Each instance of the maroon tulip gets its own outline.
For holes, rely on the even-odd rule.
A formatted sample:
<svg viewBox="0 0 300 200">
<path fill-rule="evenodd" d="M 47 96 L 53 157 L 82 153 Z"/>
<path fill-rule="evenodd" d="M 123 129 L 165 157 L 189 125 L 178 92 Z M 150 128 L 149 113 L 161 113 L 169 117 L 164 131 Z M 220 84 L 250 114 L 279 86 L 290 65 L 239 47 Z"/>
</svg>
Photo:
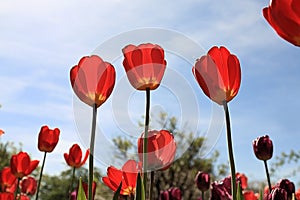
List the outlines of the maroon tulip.
<svg viewBox="0 0 300 200">
<path fill-rule="evenodd" d="M 11 159 L 10 163 L 11 171 L 17 178 L 23 178 L 23 177 L 28 175 L 38 166 L 39 162 L 40 161 L 36 160 L 31 161 L 29 155 L 25 152 L 20 152 L 17 154 L 12 156 Z"/>
<path fill-rule="evenodd" d="M 269 195 L 268 194 L 267 200 L 288 200 L 287 196 L 287 192 L 283 189 L 277 187 L 273 189 Z"/>
<path fill-rule="evenodd" d="M 85 156 L 83 160 L 82 159 L 82 151 L 79 145 L 77 144 L 73 144 L 69 151 L 69 155 L 68 153 L 64 153 L 64 157 L 67 164 L 72 167 L 79 168 L 83 165 L 84 165 L 89 155 L 89 150 L 87 150 Z"/>
<path fill-rule="evenodd" d="M 214 182 L 212 183 L 211 194 L 211 198 L 209 199 L 214 200 L 232 200 L 232 197 L 230 193 L 232 191 L 230 190 L 231 188 L 229 184 L 230 189 L 228 190 L 229 189 L 225 186 L 224 182 Z M 230 179 L 229 180 L 230 182 Z"/>
<path fill-rule="evenodd" d="M 26 177 L 22 179 L 20 186 L 21 188 L 21 192 L 28 195 L 34 195 L 37 189 L 37 180 L 36 182 L 35 178 L 31 177 Z"/>
<path fill-rule="evenodd" d="M 275 187 L 275 188 L 277 187 L 285 190 L 287 194 L 287 198 L 290 200 L 292 199 L 292 194 L 295 193 L 295 187 L 294 183 L 290 181 L 287 179 L 281 179 L 279 182 Z"/>
<path fill-rule="evenodd" d="M 165 130 L 162 130 L 158 131 L 154 130 L 148 132 L 148 142 L 147 159 L 148 169 L 150 169 L 154 170 L 159 169 L 164 170 L 170 167 L 170 166 L 174 160 L 175 155 L 176 151 L 176 144 L 174 138 L 174 137 L 169 131 Z M 143 154 L 143 142 L 144 140 L 143 135 L 138 139 L 138 148 L 139 158 L 142 162 Z"/>
<path fill-rule="evenodd" d="M 160 194 L 160 195 L 159 199 L 162 200 L 181 200 L 182 198 L 181 192 L 179 188 L 175 187 L 173 187 L 165 191 L 162 191 Z"/>
<path fill-rule="evenodd" d="M 48 128 L 48 126 L 42 126 L 40 132 L 39 131 L 38 142 L 38 149 L 43 152 L 52 152 L 56 146 L 58 142 L 60 133 L 60 130 L 57 128 L 53 129 L 53 130 Z"/>
<path fill-rule="evenodd" d="M 232 100 L 237 94 L 239 90 L 241 79 L 241 73 L 240 64 L 238 59 L 235 55 L 231 54 L 227 48 L 222 46 L 219 48 L 215 46 L 208 51 L 207 55 L 203 56 L 196 61 L 195 65 L 192 70 L 196 80 L 203 91 L 211 100 L 219 104 L 219 105 L 223 105 L 224 101 L 228 102 Z"/>
<path fill-rule="evenodd" d="M 168 191 L 161 191 L 160 196 L 160 198 L 158 199 L 163 200 L 170 200 L 170 196 Z"/>
<path fill-rule="evenodd" d="M 270 136 L 267 135 L 259 137 L 257 139 L 253 141 L 253 146 L 254 152 L 256 156 L 259 160 L 263 160 L 265 161 L 271 159 L 273 154 L 273 145 L 272 140 L 268 137 Z"/>
<path fill-rule="evenodd" d="M 8 190 L 13 186 L 16 184 L 16 179 L 18 178 L 12 174 L 11 169 L 10 167 L 5 167 L 1 170 L 0 175 L 0 183 L 2 191 L 4 191 L 9 192 L 6 190 Z M 11 190 L 10 192 L 12 192 Z"/>
<path fill-rule="evenodd" d="M 278 35 L 287 41 L 297 46 L 300 46 L 300 1 L 298 0 L 271 0 L 269 6 L 263 9 L 263 14 L 265 18 L 277 33 Z"/>
<path fill-rule="evenodd" d="M 97 108 L 103 104 L 108 98 L 112 92 L 115 82 L 115 70 L 113 66 L 109 63 L 103 61 L 99 56 L 94 55 L 90 56 L 82 57 L 78 64 L 71 69 L 70 74 L 70 78 L 72 87 L 75 93 L 81 101 L 91 106 L 96 105 Z"/>
<path fill-rule="evenodd" d="M 124 57 L 123 65 L 126 71 L 127 76 L 131 84 L 135 89 L 140 90 L 146 90 L 147 87 L 151 90 L 155 90 L 159 86 L 165 71 L 166 67 L 166 61 L 164 58 L 164 51 L 159 45 L 147 43 L 148 44 L 141 44 L 137 46 L 133 45 L 128 45 L 122 49 Z"/>
<path fill-rule="evenodd" d="M 203 192 L 208 190 L 210 186 L 210 175 L 208 173 L 199 171 L 196 176 L 195 178 L 195 182 L 199 190 Z"/>
</svg>

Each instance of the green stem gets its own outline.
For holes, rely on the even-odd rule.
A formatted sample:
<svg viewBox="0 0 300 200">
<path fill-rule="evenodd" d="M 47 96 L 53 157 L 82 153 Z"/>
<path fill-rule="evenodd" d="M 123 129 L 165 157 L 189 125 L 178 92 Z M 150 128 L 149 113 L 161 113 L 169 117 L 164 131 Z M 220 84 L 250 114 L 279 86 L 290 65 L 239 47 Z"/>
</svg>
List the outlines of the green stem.
<svg viewBox="0 0 300 200">
<path fill-rule="evenodd" d="M 149 200 L 152 200 L 152 197 L 154 185 L 154 180 L 155 172 L 153 171 L 151 171 L 150 186 Z"/>
<path fill-rule="evenodd" d="M 72 175 L 71 184 L 70 184 L 68 192 L 69 192 L 69 199 L 71 199 L 71 195 L 73 188 L 74 181 L 75 177 L 75 172 L 76 168 L 74 167 L 73 166 Z"/>
<path fill-rule="evenodd" d="M 148 142 L 148 138 L 149 120 L 150 102 L 150 88 L 146 88 L 146 107 L 145 124 L 144 136 L 143 145 L 143 167 L 144 187 L 145 193 L 147 190 L 147 160 Z"/>
<path fill-rule="evenodd" d="M 92 193 L 93 177 L 93 167 L 94 163 L 93 159 L 94 151 L 94 145 L 95 141 L 96 127 L 97 109 L 97 105 L 95 103 L 93 106 L 93 112 L 92 123 L 91 134 L 90 147 L 89 164 L 89 170 L 88 187 L 88 200 L 92 200 L 93 197 Z"/>
<path fill-rule="evenodd" d="M 40 190 L 40 186 L 42 178 L 43 171 L 45 163 L 47 152 L 44 152 L 43 162 L 42 165 L 39 178 L 37 189 L 36 196 L 36 198 L 34 199 L 38 200 L 39 190 Z"/>
<path fill-rule="evenodd" d="M 271 186 L 270 177 L 268 169 L 267 162 L 268 161 L 264 160 L 264 164 L 267 178 L 269 189 L 269 193 L 271 193 L 272 187 Z"/>
<path fill-rule="evenodd" d="M 202 196 L 202 200 L 204 200 L 204 191 L 201 191 Z"/>
<path fill-rule="evenodd" d="M 229 157 L 231 172 L 231 181 L 232 195 L 232 199 L 234 200 L 238 199 L 236 197 L 237 194 L 236 181 L 235 173 L 236 175 L 235 168 L 234 158 L 233 147 L 231 135 L 231 130 L 230 119 L 228 105 L 226 101 L 223 101 L 223 103 L 225 114 L 226 119 L 227 137 L 227 141 Z"/>
<path fill-rule="evenodd" d="M 17 200 L 17 198 L 19 191 L 19 186 L 21 178 L 17 178 L 17 187 L 15 191 L 15 195 L 14 193 L 15 197 L 15 200 Z"/>
</svg>

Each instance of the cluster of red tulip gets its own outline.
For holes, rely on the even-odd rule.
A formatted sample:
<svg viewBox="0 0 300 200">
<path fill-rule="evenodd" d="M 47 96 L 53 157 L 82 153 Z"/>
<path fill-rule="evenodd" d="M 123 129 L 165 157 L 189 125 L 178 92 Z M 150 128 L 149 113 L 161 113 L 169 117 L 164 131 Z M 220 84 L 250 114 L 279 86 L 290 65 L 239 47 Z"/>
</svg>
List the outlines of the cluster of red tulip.
<svg viewBox="0 0 300 200">
<path fill-rule="evenodd" d="M 44 158 L 41 169 L 40 173 L 40 177 L 38 182 L 31 174 L 36 169 L 39 164 L 39 160 L 31 160 L 29 155 L 25 152 L 20 152 L 12 156 L 10 162 L 10 166 L 4 167 L 0 172 L 0 199 L 7 200 L 12 200 L 16 199 L 21 200 L 30 200 L 30 196 L 36 195 L 35 199 L 39 199 L 38 198 L 39 189 L 42 177 L 42 174 L 45 163 L 47 153 L 51 153 L 55 148 L 59 140 L 60 130 L 57 128 L 51 129 L 47 126 L 42 126 L 40 131 L 38 135 L 38 147 L 39 151 L 44 152 Z M 89 150 L 87 150 L 86 154 L 84 159 L 82 161 L 82 151 L 78 144 L 75 144 L 70 148 L 69 153 L 65 153 L 64 156 L 66 163 L 71 167 L 75 169 L 81 167 L 86 161 L 89 154 Z"/>
<path fill-rule="evenodd" d="M 107 176 L 102 178 L 103 182 L 117 194 L 114 199 L 122 198 L 127 196 L 131 199 L 152 199 L 152 183 L 148 192 L 147 186 L 148 172 L 151 172 L 151 183 L 155 170 L 165 170 L 169 168 L 174 160 L 176 149 L 176 144 L 173 134 L 166 130 L 149 130 L 150 91 L 158 88 L 163 78 L 167 64 L 163 48 L 156 44 L 147 43 L 136 46 L 131 44 L 122 49 L 124 57 L 123 64 L 130 84 L 137 90 L 146 92 L 146 110 L 144 131 L 137 142 L 138 146 L 139 160 L 128 160 L 120 170 L 110 165 L 107 170 Z M 253 143 L 254 152 L 257 158 L 264 161 L 268 183 L 267 189 L 260 195 L 247 190 L 247 178 L 244 174 L 236 173 L 235 168 L 228 104 L 237 94 L 240 88 L 241 76 L 240 64 L 238 58 L 225 47 L 220 47 L 212 47 L 207 54 L 197 59 L 192 69 L 195 79 L 207 97 L 224 108 L 226 123 L 228 152 L 231 172 L 231 176 L 227 177 L 222 181 L 210 183 L 210 175 L 204 172 L 199 172 L 195 178 L 195 183 L 203 195 L 198 199 L 204 199 L 204 192 L 211 190 L 210 200 L 238 200 L 242 199 L 249 200 L 255 200 L 259 199 L 270 200 L 284 199 L 282 200 L 300 199 L 300 192 L 295 192 L 295 185 L 285 178 L 272 187 L 266 161 L 272 157 L 273 145 L 268 136 L 258 137 Z M 74 92 L 80 100 L 93 108 L 93 115 L 91 133 L 90 147 L 82 160 L 82 149 L 75 143 L 64 156 L 66 163 L 73 168 L 73 177 L 76 168 L 80 168 L 89 157 L 89 177 L 88 184 L 84 183 L 85 195 L 90 200 L 94 199 L 95 191 L 95 184 L 93 180 L 93 161 L 96 125 L 97 110 L 109 97 L 113 91 L 116 73 L 113 65 L 104 61 L 97 55 L 83 57 L 70 71 L 70 80 Z M 29 155 L 25 152 L 21 152 L 11 157 L 10 165 L 1 170 L 0 184 L 1 188 L 0 199 L 18 199 L 25 200 L 36 193 L 37 200 L 47 153 L 51 153 L 58 143 L 60 131 L 57 127 L 53 130 L 44 125 L 40 131 L 38 138 L 38 149 L 45 153 L 38 182 L 29 174 L 38 167 L 39 161 L 30 159 Z M 282 38 L 295 45 L 300 47 L 300 1 L 294 0 L 273 0 L 268 7 L 263 9 L 263 14 L 269 23 Z M 174 187 L 161 192 L 160 199 L 165 200 L 173 199 L 182 200 L 180 188 Z M 81 199 L 76 192 L 70 193 L 70 199 Z M 141 179 L 142 187 L 138 187 L 139 179 Z M 1 129 L 0 136 L 4 133 Z"/>
</svg>

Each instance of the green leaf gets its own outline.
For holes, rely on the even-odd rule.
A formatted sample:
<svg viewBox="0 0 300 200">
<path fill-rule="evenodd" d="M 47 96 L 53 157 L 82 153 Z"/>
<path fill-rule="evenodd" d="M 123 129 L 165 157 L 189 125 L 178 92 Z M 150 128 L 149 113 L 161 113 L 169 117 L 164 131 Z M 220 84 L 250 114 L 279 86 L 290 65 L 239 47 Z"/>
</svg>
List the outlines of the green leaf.
<svg viewBox="0 0 300 200">
<path fill-rule="evenodd" d="M 84 192 L 82 184 L 82 180 L 80 176 L 79 186 L 77 196 L 77 200 L 86 200 L 85 192 Z"/>
<path fill-rule="evenodd" d="M 260 195 L 259 200 L 263 200 L 263 190 L 260 190 Z"/>
<path fill-rule="evenodd" d="M 244 200 L 243 193 L 242 195 L 242 190 L 240 184 L 238 184 L 237 191 L 237 200 Z"/>
<path fill-rule="evenodd" d="M 137 181 L 136 192 L 136 196 L 135 200 L 145 200 L 145 193 L 143 181 L 141 177 L 140 173 L 138 173 Z"/>
<path fill-rule="evenodd" d="M 114 195 L 113 200 L 118 200 L 119 198 L 120 193 L 122 186 L 122 182 L 121 182 L 117 190 Z"/>
</svg>

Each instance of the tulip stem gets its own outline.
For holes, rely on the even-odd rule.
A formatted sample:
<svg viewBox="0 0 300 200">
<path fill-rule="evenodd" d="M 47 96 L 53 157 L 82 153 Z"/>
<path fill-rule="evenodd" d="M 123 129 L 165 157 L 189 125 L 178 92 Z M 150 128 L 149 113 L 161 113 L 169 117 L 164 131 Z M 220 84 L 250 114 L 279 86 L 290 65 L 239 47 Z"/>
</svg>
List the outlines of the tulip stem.
<svg viewBox="0 0 300 200">
<path fill-rule="evenodd" d="M 36 197 L 35 199 L 38 200 L 38 198 L 40 187 L 41 182 L 42 178 L 43 171 L 45 163 L 47 152 L 44 152 L 43 162 L 42 165 L 40 173 L 40 175 L 37 188 Z"/>
<path fill-rule="evenodd" d="M 91 134 L 90 147 L 89 164 L 89 170 L 88 187 L 88 200 L 92 200 L 93 196 L 92 193 L 93 175 L 93 167 L 94 163 L 93 159 L 94 151 L 94 145 L 95 141 L 96 127 L 97 109 L 97 105 L 95 103 L 93 106 L 93 112 L 92 123 Z"/>
<path fill-rule="evenodd" d="M 75 172 L 76 168 L 74 167 L 73 166 L 72 173 L 71 181 L 68 192 L 69 194 L 69 199 L 71 199 L 71 195 L 73 188 L 74 181 L 75 177 Z"/>
<path fill-rule="evenodd" d="M 227 141 L 229 157 L 231 172 L 231 184 L 232 198 L 233 200 L 237 200 L 236 194 L 237 196 L 236 180 L 235 173 L 236 175 L 235 169 L 234 156 L 233 151 L 233 147 L 231 135 L 230 114 L 229 116 L 229 112 L 228 105 L 226 101 L 226 100 L 223 101 L 223 105 L 225 113 L 226 120 L 227 136 Z"/>
<path fill-rule="evenodd" d="M 14 196 L 15 194 L 14 200 L 17 200 L 17 198 L 19 191 L 19 186 L 21 178 L 17 178 L 17 187 L 15 191 L 15 192 Z"/>
<path fill-rule="evenodd" d="M 147 190 L 147 160 L 148 142 L 148 138 L 149 120 L 150 102 L 150 88 L 146 88 L 146 107 L 145 124 L 144 136 L 143 145 L 143 166 L 144 188 L 145 193 Z"/>
<path fill-rule="evenodd" d="M 150 186 L 149 200 L 152 200 L 152 197 L 154 185 L 154 180 L 155 172 L 153 171 L 151 171 Z"/>
<path fill-rule="evenodd" d="M 271 186 L 270 177 L 267 164 L 267 160 L 264 160 L 264 164 L 267 178 L 269 189 L 269 193 L 271 193 L 272 187 Z"/>
<path fill-rule="evenodd" d="M 204 200 L 204 191 L 202 191 L 201 195 L 202 193 L 202 200 Z"/>
</svg>

